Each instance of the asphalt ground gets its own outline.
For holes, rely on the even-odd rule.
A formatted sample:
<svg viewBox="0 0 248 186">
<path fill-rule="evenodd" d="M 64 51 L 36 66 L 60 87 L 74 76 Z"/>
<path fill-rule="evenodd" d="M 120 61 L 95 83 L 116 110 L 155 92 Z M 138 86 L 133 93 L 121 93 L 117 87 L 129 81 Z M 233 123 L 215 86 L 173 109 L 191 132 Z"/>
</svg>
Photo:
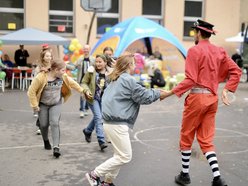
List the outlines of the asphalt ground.
<svg viewBox="0 0 248 186">
<path fill-rule="evenodd" d="M 52 151 L 44 150 L 43 143 L 41 136 L 35 134 L 36 129 L 35 124 L 36 119 L 33 118 L 32 111 L 29 105 L 26 91 L 6 89 L 4 93 L 0 92 L 0 186 L 73 186 L 75 185 L 88 186 L 85 176 L 86 172 L 91 170 L 98 165 L 113 155 L 111 144 L 104 152 L 100 152 L 95 133 L 93 135 L 93 142 L 89 144 L 85 142 L 83 135 L 82 130 L 89 122 L 93 115 L 91 114 L 82 119 L 79 118 L 79 96 L 75 91 L 69 101 L 63 105 L 62 114 L 60 125 L 61 133 L 61 150 L 62 156 L 58 159 L 53 158 Z M 174 177 L 181 171 L 181 157 L 178 148 L 180 125 L 182 116 L 183 104 L 185 96 L 179 100 L 176 96 L 173 96 L 162 102 L 158 101 L 150 105 L 141 107 L 140 113 L 134 128 L 130 133 L 133 151 L 133 158 L 130 163 L 122 167 L 118 176 L 114 183 L 118 186 L 177 186 L 174 182 Z M 220 169 L 222 176 L 230 186 L 248 186 L 248 180 L 248 83 L 241 83 L 237 91 L 234 95 L 230 94 L 230 98 L 232 102 L 231 106 L 224 106 L 220 100 L 216 121 L 216 135 L 215 139 L 216 149 Z M 211 186 L 212 176 L 211 170 L 205 158 L 201 153 L 196 141 L 193 146 L 193 151 L 190 166 L 191 186 Z M 223 85 L 221 83 L 220 90 Z"/>
</svg>

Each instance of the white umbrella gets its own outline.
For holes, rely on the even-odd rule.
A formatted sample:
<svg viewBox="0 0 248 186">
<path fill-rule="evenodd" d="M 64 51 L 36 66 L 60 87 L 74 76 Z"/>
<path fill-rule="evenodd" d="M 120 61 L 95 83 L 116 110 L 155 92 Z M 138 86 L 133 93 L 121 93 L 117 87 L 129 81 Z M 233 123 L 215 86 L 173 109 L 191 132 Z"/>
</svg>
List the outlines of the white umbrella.
<svg viewBox="0 0 248 186">
<path fill-rule="evenodd" d="M 241 36 L 241 32 L 239 32 L 236 36 L 227 38 L 224 40 L 227 42 L 240 42 L 240 43 L 244 41 L 244 36 Z"/>
</svg>

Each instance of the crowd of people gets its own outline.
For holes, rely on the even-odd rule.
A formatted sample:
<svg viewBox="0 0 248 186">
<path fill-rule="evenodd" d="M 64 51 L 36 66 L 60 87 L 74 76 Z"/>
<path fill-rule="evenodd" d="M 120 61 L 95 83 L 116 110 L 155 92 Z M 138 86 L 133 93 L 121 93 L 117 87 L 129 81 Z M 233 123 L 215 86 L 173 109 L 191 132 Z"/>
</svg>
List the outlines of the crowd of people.
<svg viewBox="0 0 248 186">
<path fill-rule="evenodd" d="M 224 49 L 210 43 L 209 38 L 216 33 L 213 29 L 214 25 L 199 19 L 193 27 L 195 34 L 195 45 L 189 49 L 185 64 L 185 79 L 170 91 L 166 91 L 162 89 L 155 89 L 154 86 L 163 87 L 166 83 L 160 70 L 152 60 L 157 59 L 161 61 L 162 57 L 157 50 L 146 63 L 141 53 L 125 53 L 117 58 L 113 58 L 114 50 L 109 47 L 104 48 L 103 52 L 95 57 L 90 55 L 90 45 L 83 46 L 84 55 L 73 64 L 65 64 L 62 60 L 54 59 L 52 51 L 49 46 L 43 46 L 40 55 L 40 61 L 36 68 L 36 74 L 28 90 L 28 97 L 32 108 L 37 119 L 36 125 L 40 130 L 45 150 L 53 150 L 53 156 L 58 159 L 61 154 L 60 145 L 60 120 L 62 103 L 67 101 L 74 89 L 80 94 L 79 107 L 80 117 L 83 118 L 88 115 L 89 108 L 93 114 L 90 122 L 82 131 L 86 142 L 90 143 L 94 129 L 100 150 L 105 150 L 110 143 L 113 148 L 113 156 L 96 167 L 88 171 L 85 176 L 91 186 L 114 186 L 114 181 L 123 165 L 129 163 L 132 159 L 132 149 L 129 132 L 134 126 L 139 113 L 140 105 L 148 105 L 158 100 L 162 100 L 174 94 L 180 98 L 186 91 L 190 91 L 185 101 L 180 136 L 180 149 L 182 157 L 182 168 L 180 172 L 175 178 L 175 182 L 180 185 L 191 184 L 191 179 L 189 174 L 191 150 L 195 135 L 202 151 L 209 163 L 213 175 L 212 186 L 227 186 L 221 175 L 214 146 L 215 118 L 217 110 L 218 100 L 217 90 L 219 82 L 227 81 L 221 96 L 224 105 L 229 105 L 228 92 L 235 92 L 241 76 L 241 70 L 226 53 Z M 144 87 L 132 75 L 138 71 L 142 72 L 146 65 L 150 68 L 151 88 Z M 24 47 L 20 46 L 15 58 L 17 65 L 26 65 L 26 60 L 29 55 L 28 51 L 24 52 Z M 74 80 L 66 74 L 66 70 L 73 70 L 78 68 L 77 81 Z M 5 55 L 3 65 L 7 67 L 13 65 Z M 51 127 L 52 146 L 50 142 L 48 133 Z"/>
<path fill-rule="evenodd" d="M 180 149 L 182 156 L 182 170 L 175 178 L 175 182 L 180 185 L 186 185 L 191 183 L 191 179 L 189 173 L 191 150 L 195 135 L 199 143 L 202 151 L 208 161 L 212 171 L 213 177 L 212 186 L 226 186 L 227 184 L 221 176 L 213 142 L 215 129 L 215 116 L 217 111 L 218 101 L 217 91 L 219 82 L 226 81 L 226 84 L 222 92 L 222 100 L 225 105 L 229 105 L 228 92 L 235 92 L 239 83 L 241 74 L 241 70 L 226 53 L 223 48 L 214 45 L 210 43 L 209 39 L 214 32 L 212 24 L 201 20 L 198 20 L 193 27 L 195 34 L 195 46 L 189 49 L 186 61 L 185 72 L 186 78 L 170 91 L 166 91 L 157 89 L 147 89 L 143 87 L 130 76 L 135 69 L 141 65 L 135 65 L 135 57 L 129 54 L 119 57 L 116 62 L 115 67 L 109 78 L 109 84 L 104 93 L 102 99 L 102 108 L 103 126 L 105 134 L 113 146 L 114 153 L 112 157 L 90 171 L 86 173 L 86 177 L 91 185 L 114 186 L 113 182 L 118 174 L 121 167 L 131 161 L 132 157 L 132 151 L 128 128 L 133 128 L 141 104 L 150 104 L 158 99 L 162 100 L 174 94 L 180 97 L 186 92 L 190 90 L 189 94 L 185 100 L 183 116 L 180 137 Z M 101 177 L 104 177 L 104 181 L 101 181 Z"/>
<path fill-rule="evenodd" d="M 20 48 L 16 50 L 14 56 L 15 62 L 11 61 L 9 55 L 5 53 L 3 55 L 1 50 L 0 57 L 0 70 L 1 78 L 5 80 L 6 80 L 6 87 L 10 87 L 11 85 L 12 73 L 12 69 L 16 67 L 26 67 L 28 66 L 27 61 L 28 56 L 29 58 L 29 54 L 27 50 L 25 48 L 24 50 L 24 45 L 19 45 Z M 25 74 L 22 75 L 25 76 Z"/>
</svg>

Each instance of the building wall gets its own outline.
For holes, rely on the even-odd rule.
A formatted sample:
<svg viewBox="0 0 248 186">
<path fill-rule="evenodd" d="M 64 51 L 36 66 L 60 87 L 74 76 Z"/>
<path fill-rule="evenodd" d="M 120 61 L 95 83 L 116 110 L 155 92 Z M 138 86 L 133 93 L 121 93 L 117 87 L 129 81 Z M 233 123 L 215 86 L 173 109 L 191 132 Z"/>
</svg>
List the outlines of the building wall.
<svg viewBox="0 0 248 186">
<path fill-rule="evenodd" d="M 248 23 L 248 10 L 247 12 L 248 5 L 248 1 L 246 0 L 240 0 L 240 23 L 245 22 L 247 25 Z"/>
<path fill-rule="evenodd" d="M 41 0 L 43 1 L 37 0 L 25 0 L 25 16 L 26 20 L 25 25 L 27 27 L 37 28 L 42 30 L 44 31 L 48 31 L 49 21 L 48 8 L 49 10 L 49 0 Z"/>
<path fill-rule="evenodd" d="M 165 0 L 164 6 L 165 10 L 164 17 L 165 27 L 171 32 L 181 41 L 183 41 L 183 25 L 184 7 L 184 1 L 180 0 Z"/>
<path fill-rule="evenodd" d="M 231 54 L 235 51 L 237 44 L 233 43 L 227 43 L 225 40 L 226 38 L 231 37 L 237 35 L 240 29 L 240 1 L 226 0 L 225 1 L 221 0 L 217 0 L 213 1 L 206 1 L 206 20 L 207 20 L 215 25 L 215 29 L 217 30 L 217 35 L 212 37 L 212 41 L 218 45 L 224 46 L 227 51 Z"/>
<path fill-rule="evenodd" d="M 93 14 L 92 12 L 88 12 L 84 11 L 80 5 L 80 0 L 74 0 L 75 4 L 75 19 L 74 17 L 75 22 L 74 26 L 75 30 L 75 34 L 76 38 L 78 38 L 82 44 L 85 44 L 87 40 L 88 31 L 91 20 Z M 90 40 L 95 42 L 96 40 L 96 19 L 94 19 L 94 20 L 91 33 Z M 90 44 L 92 45 L 93 43 L 91 42 Z"/>
<path fill-rule="evenodd" d="M 139 15 L 139 17 L 142 13 L 142 0 L 120 0 L 121 8 L 120 12 L 121 16 L 120 16 L 122 21 L 123 20 L 130 18 L 131 17 L 133 17 Z"/>
<path fill-rule="evenodd" d="M 211 37 L 211 41 L 217 45 L 222 45 L 227 51 L 231 55 L 239 45 L 236 43 L 229 43 L 225 42 L 225 38 L 235 36 L 240 30 L 241 21 L 248 23 L 248 12 L 246 9 L 248 6 L 248 0 L 219 0 L 209 1 L 205 0 L 205 20 L 215 25 L 215 28 L 218 32 L 216 36 Z M 163 11 L 164 19 L 164 26 L 178 38 L 187 49 L 193 45 L 193 41 L 188 41 L 184 40 L 183 35 L 184 0 L 164 0 L 163 6 L 164 12 Z M 32 27 L 47 31 L 49 30 L 49 0 L 25 0 L 25 27 Z M 84 11 L 80 5 L 80 0 L 74 0 L 74 36 L 71 38 L 78 38 L 82 45 L 86 43 L 90 23 L 93 13 Z M 134 16 L 140 16 L 142 13 L 142 0 L 119 0 L 120 8 L 119 14 L 121 21 Z M 31 54 L 28 62 L 32 62 L 36 60 L 41 46 L 25 46 L 25 48 L 29 49 Z M 96 20 L 95 18 L 90 37 L 90 44 L 93 48 L 99 38 L 96 33 Z M 9 53 L 13 61 L 13 56 L 14 50 L 19 46 L 3 46 L 3 51 Z M 62 48 L 61 46 L 57 56 L 62 56 Z M 56 46 L 54 46 L 54 52 L 58 51 Z"/>
</svg>

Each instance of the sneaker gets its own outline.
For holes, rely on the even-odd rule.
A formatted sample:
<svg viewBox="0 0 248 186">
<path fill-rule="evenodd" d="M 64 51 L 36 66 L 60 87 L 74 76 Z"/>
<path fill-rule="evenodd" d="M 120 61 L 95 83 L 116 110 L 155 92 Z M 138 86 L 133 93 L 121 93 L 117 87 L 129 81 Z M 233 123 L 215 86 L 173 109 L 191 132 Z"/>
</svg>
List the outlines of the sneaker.
<svg viewBox="0 0 248 186">
<path fill-rule="evenodd" d="M 91 133 L 87 133 L 85 128 L 84 130 L 83 128 L 83 132 L 85 136 L 85 140 L 89 143 L 91 142 Z"/>
<path fill-rule="evenodd" d="M 101 186 L 116 186 L 112 183 L 109 183 L 103 182 L 102 181 Z"/>
<path fill-rule="evenodd" d="M 102 152 L 105 148 L 107 148 L 108 147 L 106 143 L 102 143 L 100 144 L 99 145 Z"/>
<path fill-rule="evenodd" d="M 55 158 L 59 158 L 60 154 L 61 155 L 59 147 L 54 147 L 53 150 L 53 155 Z"/>
<path fill-rule="evenodd" d="M 51 150 L 51 146 L 49 140 L 44 140 L 44 148 L 47 150 Z"/>
<path fill-rule="evenodd" d="M 86 116 L 90 115 L 89 114 L 88 110 L 85 110 L 84 115 Z"/>
<path fill-rule="evenodd" d="M 214 179 L 212 182 L 212 186 L 227 186 L 227 185 L 224 180 L 225 179 L 223 179 L 219 177 L 218 179 Z"/>
<path fill-rule="evenodd" d="M 36 132 L 37 135 L 41 135 L 41 133 L 40 129 L 37 129 Z"/>
<path fill-rule="evenodd" d="M 80 111 L 80 118 L 84 118 L 84 112 L 82 111 Z"/>
<path fill-rule="evenodd" d="M 38 118 L 38 114 L 39 113 L 35 112 L 33 113 L 33 117 Z"/>
<path fill-rule="evenodd" d="M 99 177 L 97 176 L 96 175 L 92 170 L 90 173 L 86 173 L 85 175 L 88 181 L 91 186 L 101 186 L 101 182 Z"/>
<path fill-rule="evenodd" d="M 181 170 L 180 174 L 175 177 L 175 181 L 176 183 L 181 185 L 190 184 L 191 182 L 190 177 L 188 173 L 183 173 Z"/>
</svg>

